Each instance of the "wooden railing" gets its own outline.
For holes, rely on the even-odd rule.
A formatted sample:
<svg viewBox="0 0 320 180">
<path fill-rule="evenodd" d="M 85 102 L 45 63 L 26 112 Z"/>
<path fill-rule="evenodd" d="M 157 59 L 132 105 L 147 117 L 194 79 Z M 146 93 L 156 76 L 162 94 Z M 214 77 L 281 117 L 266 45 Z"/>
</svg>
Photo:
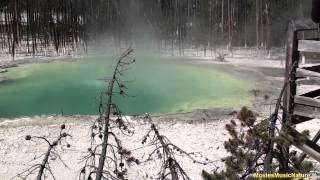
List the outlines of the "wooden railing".
<svg viewBox="0 0 320 180">
<path fill-rule="evenodd" d="M 307 139 L 301 144 L 298 139 L 301 133 L 294 129 L 294 125 L 315 119 L 319 121 L 320 118 L 320 64 L 313 63 L 309 64 L 302 64 L 301 59 L 307 54 L 310 56 L 315 56 L 319 55 L 318 63 L 320 63 L 320 52 L 319 29 L 319 25 L 314 23 L 310 20 L 300 21 L 290 22 L 288 28 L 287 51 L 286 62 L 285 79 L 287 86 L 284 94 L 283 101 L 284 106 L 283 109 L 283 115 L 282 122 L 283 126 L 289 126 L 291 130 L 289 131 L 285 131 L 286 128 L 282 128 L 281 134 L 287 138 L 291 143 L 304 152 L 304 153 L 300 158 L 301 161 L 308 155 L 316 160 L 320 162 L 320 148 L 317 142 L 320 138 L 320 131 L 311 139 Z M 297 89 L 304 86 L 304 84 L 319 85 L 319 86 L 311 90 L 306 90 L 302 93 L 299 93 Z"/>
</svg>

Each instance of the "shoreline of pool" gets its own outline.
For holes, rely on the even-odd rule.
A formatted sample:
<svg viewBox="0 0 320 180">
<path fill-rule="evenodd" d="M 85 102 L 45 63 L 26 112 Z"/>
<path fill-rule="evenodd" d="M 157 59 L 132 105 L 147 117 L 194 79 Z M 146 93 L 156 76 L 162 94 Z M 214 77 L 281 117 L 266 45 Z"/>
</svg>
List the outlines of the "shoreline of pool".
<svg viewBox="0 0 320 180">
<path fill-rule="evenodd" d="M 38 116 L 14 118 L 0 118 L 0 156 L 4 156 L 0 162 L 0 177 L 9 179 L 30 166 L 35 154 L 40 154 L 47 149 L 46 144 L 36 141 L 25 141 L 25 135 L 31 135 L 44 136 L 49 138 L 54 137 L 59 130 L 60 124 L 65 124 L 67 132 L 74 137 L 69 141 L 71 148 L 61 153 L 61 158 L 65 160 L 70 169 L 80 169 L 82 164 L 78 160 L 88 147 L 89 138 L 89 129 L 98 116 L 94 115 L 38 115 Z M 187 152 L 193 152 L 200 149 L 203 156 L 215 162 L 205 166 L 193 163 L 186 158 L 179 158 L 191 179 L 199 179 L 202 170 L 211 171 L 214 169 L 221 170 L 224 168 L 224 163 L 220 160 L 228 155 L 223 147 L 223 143 L 229 138 L 225 125 L 236 118 L 237 113 L 241 107 L 235 108 L 219 108 L 201 109 L 193 110 L 192 112 L 154 115 L 153 118 L 154 123 L 159 127 L 159 132 L 167 136 L 172 142 L 180 147 Z M 266 76 L 259 71 L 259 67 L 246 66 L 245 64 L 240 65 L 231 61 L 223 63 L 210 61 L 205 59 L 195 60 L 184 58 L 183 60 L 197 66 L 205 66 L 208 68 L 223 68 L 227 71 L 234 71 L 234 75 L 244 74 L 243 78 L 250 77 L 254 83 L 249 93 L 253 97 L 251 109 L 253 110 L 258 120 L 264 119 L 270 115 L 270 109 L 272 109 L 272 100 L 276 98 L 281 87 L 282 81 L 281 77 Z M 133 152 L 138 159 L 143 159 L 148 149 L 141 148 L 141 141 L 150 127 L 150 123 L 141 116 L 128 116 L 126 117 L 129 122 L 129 128 L 134 131 L 134 135 L 131 137 L 122 136 L 119 132 L 121 139 L 128 149 L 138 149 Z M 157 174 L 158 166 L 153 163 L 146 163 L 141 165 L 132 167 L 128 170 L 128 174 L 137 179 L 144 179 L 147 173 L 149 177 Z M 75 179 L 78 175 L 78 173 L 53 163 L 52 168 L 55 174 L 58 179 Z M 236 70 L 230 70 L 229 66 L 236 66 L 240 68 Z"/>
<path fill-rule="evenodd" d="M 280 91 L 282 78 L 276 78 L 268 76 L 266 77 L 263 73 L 259 72 L 259 68 L 261 68 L 261 65 L 255 66 L 260 63 L 256 61 L 249 61 L 249 64 L 243 64 L 243 62 L 239 64 L 239 62 L 234 62 L 235 57 L 231 58 L 226 58 L 228 62 L 223 62 L 211 61 L 204 58 L 195 57 L 192 59 L 189 57 L 178 57 L 184 63 L 188 63 L 194 66 L 200 66 L 211 69 L 215 68 L 222 72 L 226 72 L 235 76 L 241 79 L 246 80 L 250 79 L 253 84 L 250 88 L 249 95 L 254 98 L 251 101 L 252 107 L 258 111 L 262 111 L 260 109 L 255 107 L 255 102 L 263 102 L 265 99 L 254 96 L 255 91 L 259 91 L 262 96 L 276 97 L 278 92 Z M 22 59 L 18 61 L 13 62 L 19 62 L 19 64 L 41 63 L 62 62 L 67 62 L 65 61 L 72 62 L 81 59 L 80 55 L 74 58 L 62 56 L 63 57 L 54 57 L 47 59 L 42 59 L 47 57 L 32 59 L 33 58 Z M 266 63 L 270 65 L 265 68 L 282 68 L 278 61 L 272 60 L 274 64 L 270 63 Z M 276 89 L 269 90 L 269 86 L 270 82 L 276 82 L 277 86 L 271 86 Z M 206 110 L 214 110 L 220 108 L 209 108 Z M 166 113 L 158 113 L 159 116 L 166 115 Z M 0 118 L 1 119 L 16 119 L 14 118 Z M 231 112 L 235 108 L 228 108 Z M 8 61 L 1 61 L 0 59 L 0 64 Z M 197 109 L 193 109 L 192 111 L 197 111 Z M 268 89 L 268 92 L 264 92 L 264 91 Z M 42 115 L 45 116 L 51 116 L 49 115 Z M 244 58 L 242 61 L 246 61 Z M 234 68 L 236 65 L 237 69 Z M 232 68 L 227 68 L 232 66 Z"/>
</svg>

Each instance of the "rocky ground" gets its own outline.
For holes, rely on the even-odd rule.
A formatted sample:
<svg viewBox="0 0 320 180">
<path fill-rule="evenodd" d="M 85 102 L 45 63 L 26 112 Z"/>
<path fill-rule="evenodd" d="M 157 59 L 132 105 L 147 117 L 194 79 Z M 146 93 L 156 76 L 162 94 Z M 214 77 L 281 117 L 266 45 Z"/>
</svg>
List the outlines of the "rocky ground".
<svg viewBox="0 0 320 180">
<path fill-rule="evenodd" d="M 38 140 L 30 141 L 25 141 L 24 138 L 27 134 L 48 137 L 54 137 L 58 135 L 60 124 L 65 123 L 67 127 L 67 132 L 71 134 L 72 138 L 67 141 L 71 144 L 71 148 L 60 151 L 61 157 L 69 168 L 65 168 L 58 160 L 52 160 L 51 166 L 57 179 L 62 180 L 77 179 L 80 168 L 85 164 L 79 160 L 85 155 L 89 144 L 90 135 L 89 132 L 90 122 L 94 119 L 91 117 L 40 117 L 23 120 L 25 124 L 23 127 L 19 122 L 15 125 L 10 123 L 2 123 L 0 130 L 0 175 L 1 179 L 7 179 L 11 178 L 39 161 L 33 159 L 45 152 L 47 148 L 46 143 Z M 223 148 L 223 141 L 228 139 L 227 133 L 224 129 L 224 125 L 228 120 L 211 120 L 200 122 L 190 122 L 188 123 L 180 121 L 170 120 L 157 123 L 160 129 L 160 133 L 162 133 L 169 138 L 172 142 L 188 152 L 198 152 L 203 155 L 196 158 L 205 162 L 204 156 L 214 162 L 205 166 L 193 163 L 193 160 L 186 158 L 178 158 L 186 171 L 192 179 L 201 179 L 200 173 L 203 168 L 209 171 L 219 168 L 223 168 L 223 163 L 219 160 L 227 155 Z M 141 141 L 150 128 L 150 124 L 137 119 L 131 121 L 131 129 L 135 132 L 131 138 L 118 133 L 125 147 L 132 150 L 133 155 L 141 161 L 147 160 L 147 154 L 153 150 L 149 147 L 142 148 Z M 152 179 L 156 176 L 160 166 L 160 161 L 153 161 L 140 164 L 139 166 L 133 165 L 129 170 L 129 179 Z"/>
</svg>

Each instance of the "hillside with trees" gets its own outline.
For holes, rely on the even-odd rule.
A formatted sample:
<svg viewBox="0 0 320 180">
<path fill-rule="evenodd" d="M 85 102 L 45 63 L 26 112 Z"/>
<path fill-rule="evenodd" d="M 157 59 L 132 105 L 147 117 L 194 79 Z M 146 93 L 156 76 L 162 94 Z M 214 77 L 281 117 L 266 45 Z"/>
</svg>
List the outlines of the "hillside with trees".
<svg viewBox="0 0 320 180">
<path fill-rule="evenodd" d="M 283 46 L 285 41 L 285 34 L 287 25 L 290 19 L 305 18 L 310 18 L 311 0 L 302 1 L 282 0 L 156 0 L 134 0 L 130 1 L 124 0 L 59 0 L 55 1 L 23 0 L 2 0 L 0 4 L 0 42 L 2 50 L 13 55 L 17 49 L 34 55 L 45 49 L 51 49 L 65 53 L 65 48 L 74 49 L 80 48 L 87 52 L 87 44 L 94 44 L 102 37 L 115 47 L 122 48 L 131 44 L 144 43 L 149 40 L 156 48 L 170 50 L 179 49 L 177 54 L 183 55 L 185 49 L 190 47 L 200 49 L 204 51 L 222 46 L 227 47 L 230 51 L 234 46 L 241 47 L 255 47 L 259 49 L 268 49 L 273 46 Z"/>
</svg>

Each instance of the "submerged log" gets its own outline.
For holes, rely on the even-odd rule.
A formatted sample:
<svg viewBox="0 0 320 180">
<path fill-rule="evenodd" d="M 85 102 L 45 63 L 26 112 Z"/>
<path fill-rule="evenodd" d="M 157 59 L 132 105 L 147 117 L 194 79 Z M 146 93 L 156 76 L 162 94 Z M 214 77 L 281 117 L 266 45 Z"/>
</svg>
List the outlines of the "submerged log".
<svg viewBox="0 0 320 180">
<path fill-rule="evenodd" d="M 14 64 L 10 63 L 8 64 L 0 65 L 0 71 L 2 69 L 6 69 L 16 67 L 18 67 L 18 64 Z"/>
<path fill-rule="evenodd" d="M 9 71 L 6 69 L 0 69 L 0 73 L 4 73 Z"/>
</svg>

